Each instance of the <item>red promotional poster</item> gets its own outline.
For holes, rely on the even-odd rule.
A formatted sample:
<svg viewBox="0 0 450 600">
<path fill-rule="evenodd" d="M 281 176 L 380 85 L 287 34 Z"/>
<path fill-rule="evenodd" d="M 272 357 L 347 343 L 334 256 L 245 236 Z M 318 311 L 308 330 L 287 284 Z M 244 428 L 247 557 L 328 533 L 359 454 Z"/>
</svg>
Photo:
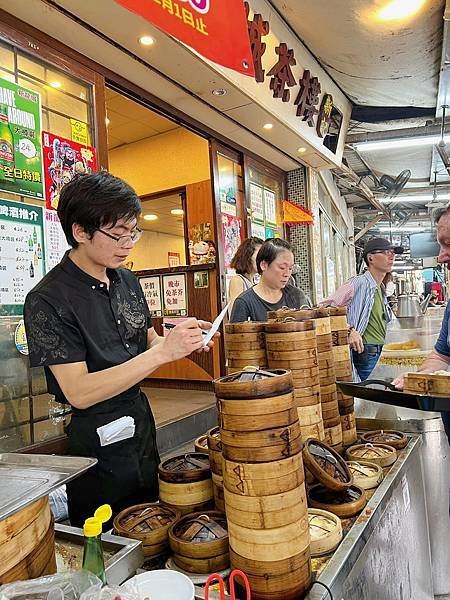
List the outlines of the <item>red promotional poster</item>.
<svg viewBox="0 0 450 600">
<path fill-rule="evenodd" d="M 44 173 L 46 208 L 52 210 L 56 210 L 58 205 L 59 195 L 62 186 L 73 178 L 75 174 L 82 173 L 89 173 L 97 171 L 97 160 L 95 148 L 83 145 L 48 132 L 42 132 L 43 163 Z"/>
<path fill-rule="evenodd" d="M 192 48 L 207 59 L 246 75 L 254 76 L 254 68 L 248 32 L 248 27 L 243 0 L 115 0 L 122 6 L 144 18 L 158 28 L 179 40 Z"/>
</svg>

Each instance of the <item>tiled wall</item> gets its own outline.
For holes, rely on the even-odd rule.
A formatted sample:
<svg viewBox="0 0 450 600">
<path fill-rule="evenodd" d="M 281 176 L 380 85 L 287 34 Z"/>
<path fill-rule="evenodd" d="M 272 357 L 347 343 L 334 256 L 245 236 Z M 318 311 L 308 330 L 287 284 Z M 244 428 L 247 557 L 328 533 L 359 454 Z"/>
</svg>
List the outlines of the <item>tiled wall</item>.
<svg viewBox="0 0 450 600">
<path fill-rule="evenodd" d="M 311 235 L 310 229 L 311 225 L 295 225 L 288 228 L 289 234 L 289 241 L 293 247 L 295 259 L 295 263 L 301 267 L 301 272 L 297 276 L 298 285 L 303 289 L 305 293 L 313 299 L 313 290 L 312 279 L 310 239 Z M 307 198 L 306 181 L 306 168 L 302 167 L 293 171 L 288 172 L 288 192 L 287 197 L 290 202 L 299 206 L 309 209 Z"/>
</svg>

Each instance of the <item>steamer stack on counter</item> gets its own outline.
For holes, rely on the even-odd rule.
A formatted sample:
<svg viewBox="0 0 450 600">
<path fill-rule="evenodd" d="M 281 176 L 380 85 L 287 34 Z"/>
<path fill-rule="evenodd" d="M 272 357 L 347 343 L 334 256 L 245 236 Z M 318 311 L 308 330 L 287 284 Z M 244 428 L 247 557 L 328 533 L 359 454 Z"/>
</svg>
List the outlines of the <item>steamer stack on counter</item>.
<svg viewBox="0 0 450 600">
<path fill-rule="evenodd" d="M 264 323 L 247 321 L 239 323 L 229 323 L 225 325 L 225 337 L 226 355 L 228 367 L 228 373 L 237 372 L 249 365 L 253 365 L 259 367 L 267 367 L 267 362 L 264 335 Z"/>
<path fill-rule="evenodd" d="M 253 598 L 265 600 L 276 598 L 287 600 L 302 597 L 310 584 L 311 576 L 309 530 L 303 469 L 301 432 L 293 392 L 292 375 L 284 370 L 265 371 L 249 370 L 215 380 L 214 387 L 217 399 L 222 447 L 224 495 L 228 526 L 231 566 L 240 569 L 248 575 Z"/>
<path fill-rule="evenodd" d="M 330 316 L 333 346 L 333 353 L 336 378 L 339 381 L 352 381 L 352 367 L 350 349 L 348 338 L 347 307 L 328 308 Z M 354 412 L 354 398 L 343 394 L 340 390 L 337 390 L 337 397 L 342 430 L 343 444 L 346 447 L 356 442 L 357 438 L 355 413 Z"/>
<path fill-rule="evenodd" d="M 269 321 L 265 326 L 265 333 L 267 356 L 269 367 L 275 369 L 279 368 L 291 370 L 293 379 L 295 404 L 297 408 L 303 440 L 313 437 L 324 440 L 324 428 L 320 396 L 320 378 L 316 339 L 316 326 L 313 320 L 297 321 L 288 316 L 281 321 Z M 269 315 L 277 314 L 278 312 Z"/>
<path fill-rule="evenodd" d="M 223 463 L 222 446 L 219 427 L 214 427 L 208 431 L 206 435 L 212 476 L 213 486 L 214 501 L 217 511 L 225 512 L 223 485 Z"/>
</svg>

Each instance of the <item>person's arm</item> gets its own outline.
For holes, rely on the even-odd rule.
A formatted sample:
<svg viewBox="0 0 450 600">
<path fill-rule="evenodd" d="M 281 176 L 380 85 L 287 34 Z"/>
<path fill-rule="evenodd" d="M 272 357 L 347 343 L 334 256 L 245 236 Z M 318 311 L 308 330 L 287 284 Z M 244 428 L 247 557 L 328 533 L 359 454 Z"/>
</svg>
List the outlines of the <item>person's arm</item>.
<svg viewBox="0 0 450 600">
<path fill-rule="evenodd" d="M 229 286 L 229 314 L 231 315 L 234 303 L 237 297 L 244 291 L 245 291 L 244 287 L 244 283 L 241 277 L 236 275 L 231 278 Z"/>
<path fill-rule="evenodd" d="M 334 293 L 320 303 L 320 305 L 337 307 L 340 306 L 349 306 L 353 299 L 354 295 L 354 285 L 349 281 L 340 286 Z M 359 353 L 364 352 L 364 343 L 361 334 L 356 329 L 355 324 L 349 322 L 349 344 L 351 349 Z"/>
<path fill-rule="evenodd" d="M 93 373 L 88 372 L 86 361 L 61 364 L 51 364 L 49 367 L 70 404 L 79 409 L 84 409 L 104 401 L 125 391 L 139 382 L 159 367 L 189 355 L 194 351 L 202 349 L 203 343 L 202 329 L 209 329 L 211 324 L 190 318 L 176 326 L 167 336 L 160 341 L 154 338 L 150 348 L 141 354 L 122 364 Z"/>
<path fill-rule="evenodd" d="M 251 314 L 249 310 L 249 307 L 246 301 L 242 297 L 237 297 L 234 303 L 232 312 L 229 320 L 231 323 L 236 322 L 243 322 L 251 319 Z"/>
</svg>

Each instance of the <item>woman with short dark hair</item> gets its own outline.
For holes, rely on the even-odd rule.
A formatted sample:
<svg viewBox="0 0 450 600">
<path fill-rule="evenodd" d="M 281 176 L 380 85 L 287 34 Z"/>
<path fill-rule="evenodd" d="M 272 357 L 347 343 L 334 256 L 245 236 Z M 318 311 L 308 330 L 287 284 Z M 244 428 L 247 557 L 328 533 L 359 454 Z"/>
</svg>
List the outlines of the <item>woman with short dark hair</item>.
<svg viewBox="0 0 450 600">
<path fill-rule="evenodd" d="M 267 240 L 261 245 L 256 257 L 257 270 L 261 277 L 258 284 L 244 292 L 235 300 L 230 320 L 232 322 L 240 322 L 248 320 L 255 321 L 265 321 L 267 317 L 267 312 L 276 310 L 282 307 L 295 308 L 312 305 L 310 301 L 303 291 L 289 284 L 294 264 L 294 256 L 290 244 L 284 240 L 276 238 Z"/>
<path fill-rule="evenodd" d="M 261 238 L 255 237 L 250 237 L 242 242 L 236 252 L 230 264 L 231 268 L 235 269 L 236 275 L 231 278 L 229 286 L 229 307 L 230 315 L 235 300 L 241 293 L 252 287 L 255 283 L 254 278 L 257 274 L 256 257 L 259 249 L 264 242 Z"/>
</svg>

